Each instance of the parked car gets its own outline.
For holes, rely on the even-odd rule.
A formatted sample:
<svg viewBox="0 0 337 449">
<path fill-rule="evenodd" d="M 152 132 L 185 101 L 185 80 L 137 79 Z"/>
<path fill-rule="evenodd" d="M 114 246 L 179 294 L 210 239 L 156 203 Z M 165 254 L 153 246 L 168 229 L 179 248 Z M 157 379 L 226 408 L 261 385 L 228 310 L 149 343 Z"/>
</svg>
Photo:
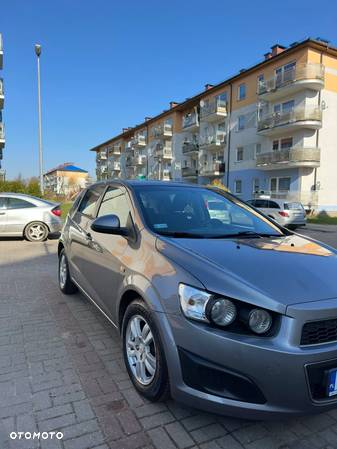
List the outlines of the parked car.
<svg viewBox="0 0 337 449">
<path fill-rule="evenodd" d="M 256 208 L 261 209 L 262 212 L 279 223 L 281 225 L 293 229 L 295 229 L 300 226 L 305 226 L 306 222 L 306 214 L 305 210 L 303 206 L 300 202 L 296 202 L 288 201 L 277 199 L 259 199 L 252 199 L 247 202 Z"/>
<path fill-rule="evenodd" d="M 229 213 L 226 206 L 223 201 L 209 201 L 206 203 L 209 213 L 211 219 L 218 219 L 222 221 L 223 222 L 229 223 L 230 221 Z"/>
<path fill-rule="evenodd" d="M 169 396 L 193 406 L 215 412 L 250 418 L 276 418 L 324 411 L 337 407 L 337 251 L 325 245 L 292 233 L 229 193 L 204 186 L 134 180 L 130 181 L 110 181 L 94 184 L 79 195 L 67 217 L 58 246 L 59 264 L 59 287 L 64 294 L 73 294 L 79 289 L 120 332 L 126 368 L 136 389 L 149 400 L 156 401 Z M 230 219 L 212 218 L 206 205 L 214 202 L 223 202 Z"/>
<path fill-rule="evenodd" d="M 32 242 L 41 242 L 48 238 L 49 233 L 55 233 L 61 231 L 62 226 L 61 215 L 59 204 L 34 197 L 29 195 L 13 193 L 6 193 L 0 192 L 0 237 L 8 236 L 10 237 L 17 236 L 21 236 Z"/>
</svg>

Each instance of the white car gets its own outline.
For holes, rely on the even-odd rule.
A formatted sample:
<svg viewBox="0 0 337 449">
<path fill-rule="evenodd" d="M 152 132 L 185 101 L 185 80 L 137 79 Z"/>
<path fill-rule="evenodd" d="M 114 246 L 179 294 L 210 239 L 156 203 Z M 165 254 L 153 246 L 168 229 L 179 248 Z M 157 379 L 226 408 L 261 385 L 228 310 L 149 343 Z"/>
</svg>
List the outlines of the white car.
<svg viewBox="0 0 337 449">
<path fill-rule="evenodd" d="M 261 210 L 264 214 L 275 220 L 280 225 L 294 229 L 300 226 L 304 226 L 306 223 L 306 214 L 305 210 L 303 206 L 300 202 L 295 202 L 277 199 L 265 199 L 259 198 L 257 199 L 252 199 L 247 202 L 256 208 Z"/>
<path fill-rule="evenodd" d="M 48 201 L 28 195 L 16 193 L 6 193 L 0 192 L 0 237 L 8 237 L 21 236 L 32 242 L 41 242 L 48 238 L 49 233 L 57 233 L 62 229 L 61 210 L 58 203 Z"/>
</svg>

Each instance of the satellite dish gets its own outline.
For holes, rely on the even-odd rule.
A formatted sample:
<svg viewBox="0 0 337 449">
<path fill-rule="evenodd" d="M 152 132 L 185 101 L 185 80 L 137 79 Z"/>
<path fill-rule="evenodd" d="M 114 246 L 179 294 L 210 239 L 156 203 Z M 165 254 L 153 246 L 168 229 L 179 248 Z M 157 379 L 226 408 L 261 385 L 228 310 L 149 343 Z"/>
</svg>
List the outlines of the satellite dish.
<svg viewBox="0 0 337 449">
<path fill-rule="evenodd" d="M 203 107 L 204 107 L 205 103 L 205 101 L 203 100 L 200 101 L 200 106 Z"/>
<path fill-rule="evenodd" d="M 321 109 L 324 110 L 326 109 L 326 102 L 323 100 L 321 103 Z"/>
</svg>

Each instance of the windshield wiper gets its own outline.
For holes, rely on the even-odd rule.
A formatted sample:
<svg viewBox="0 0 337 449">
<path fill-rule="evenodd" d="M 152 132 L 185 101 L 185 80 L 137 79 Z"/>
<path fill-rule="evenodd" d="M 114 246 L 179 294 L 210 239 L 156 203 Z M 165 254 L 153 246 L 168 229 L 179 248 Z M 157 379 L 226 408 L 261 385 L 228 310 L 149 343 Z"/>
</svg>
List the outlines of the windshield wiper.
<svg viewBox="0 0 337 449">
<path fill-rule="evenodd" d="M 207 236 L 200 234 L 186 232 L 180 231 L 163 231 L 159 232 L 157 231 L 158 234 L 166 237 L 185 238 L 207 238 Z"/>
<path fill-rule="evenodd" d="M 282 237 L 285 235 L 281 234 L 274 234 L 264 233 L 260 233 L 253 231 L 239 231 L 241 232 L 212 236 L 208 238 L 216 238 L 214 239 L 220 238 L 218 239 L 225 238 L 244 237 L 253 237 L 257 238 L 270 237 Z"/>
</svg>

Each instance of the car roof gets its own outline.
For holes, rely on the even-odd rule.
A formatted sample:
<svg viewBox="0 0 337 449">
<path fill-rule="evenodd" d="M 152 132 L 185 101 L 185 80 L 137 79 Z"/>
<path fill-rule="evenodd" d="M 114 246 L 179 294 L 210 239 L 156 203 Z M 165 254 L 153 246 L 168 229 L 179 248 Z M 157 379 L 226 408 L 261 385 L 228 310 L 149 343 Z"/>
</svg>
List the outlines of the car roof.
<svg viewBox="0 0 337 449">
<path fill-rule="evenodd" d="M 8 197 L 19 198 L 33 201 L 41 203 L 47 205 L 53 205 L 58 203 L 54 203 L 56 202 L 46 200 L 42 198 L 39 198 L 35 196 L 22 193 L 8 192 L 0 192 L 0 197 Z"/>
</svg>

